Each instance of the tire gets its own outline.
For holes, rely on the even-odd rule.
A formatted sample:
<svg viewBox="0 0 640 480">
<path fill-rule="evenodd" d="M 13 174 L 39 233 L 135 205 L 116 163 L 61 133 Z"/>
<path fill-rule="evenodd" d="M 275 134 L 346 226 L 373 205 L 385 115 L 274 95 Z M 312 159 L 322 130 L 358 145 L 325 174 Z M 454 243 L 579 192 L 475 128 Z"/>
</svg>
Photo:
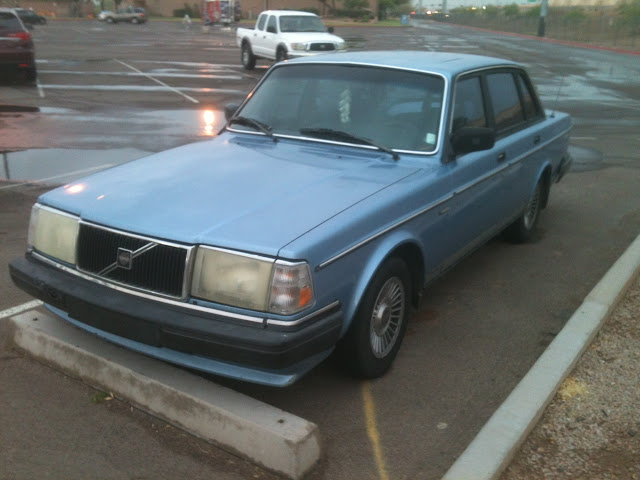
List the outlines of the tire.
<svg viewBox="0 0 640 480">
<path fill-rule="evenodd" d="M 541 179 L 537 184 L 532 194 L 522 215 L 515 221 L 505 229 L 504 234 L 507 240 L 513 243 L 524 243 L 530 241 L 536 228 L 542 207 L 544 192 L 544 185 Z"/>
<path fill-rule="evenodd" d="M 132 18 L 131 23 L 134 24 L 138 24 L 139 22 L 140 21 L 136 18 Z"/>
<path fill-rule="evenodd" d="M 37 72 L 36 67 L 32 67 L 24 71 L 24 75 L 25 83 L 32 85 L 36 84 L 37 80 Z"/>
<path fill-rule="evenodd" d="M 256 62 L 256 58 L 251 49 L 251 45 L 247 42 L 242 43 L 241 55 L 241 59 L 243 67 L 247 70 L 251 70 L 254 69 Z"/>
<path fill-rule="evenodd" d="M 276 63 L 279 62 L 284 61 L 288 59 L 288 56 L 286 51 L 284 47 L 278 47 L 278 48 L 276 52 L 276 60 L 275 58 Z"/>
<path fill-rule="evenodd" d="M 383 263 L 374 276 L 366 290 L 350 328 L 339 346 L 340 353 L 347 369 L 358 378 L 376 378 L 382 376 L 390 367 L 399 349 L 406 330 L 410 310 L 411 288 L 410 274 L 406 265 L 401 259 L 394 257 Z"/>
<path fill-rule="evenodd" d="M 115 22 L 115 20 L 113 18 L 109 17 L 106 20 L 106 22 L 110 24 L 114 24 Z"/>
</svg>

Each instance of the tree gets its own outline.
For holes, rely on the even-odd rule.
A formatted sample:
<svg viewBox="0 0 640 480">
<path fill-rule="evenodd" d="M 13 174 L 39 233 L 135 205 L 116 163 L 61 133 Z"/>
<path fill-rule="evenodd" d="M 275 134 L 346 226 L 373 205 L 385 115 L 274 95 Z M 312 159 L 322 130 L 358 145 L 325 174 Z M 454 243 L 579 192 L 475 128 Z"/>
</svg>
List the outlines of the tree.
<svg viewBox="0 0 640 480">
<path fill-rule="evenodd" d="M 380 20 L 384 20 L 390 16 L 397 16 L 410 13 L 414 9 L 409 2 L 409 0 L 379 0 L 379 14 L 378 16 Z"/>
<path fill-rule="evenodd" d="M 622 1 L 618 6 L 618 14 L 620 15 L 622 23 L 630 26 L 632 30 L 635 34 L 640 34 L 640 0 Z"/>
<path fill-rule="evenodd" d="M 512 3 L 512 4 L 504 6 L 503 8 L 503 12 L 505 16 L 517 16 L 519 13 L 519 7 L 516 3 Z"/>
</svg>

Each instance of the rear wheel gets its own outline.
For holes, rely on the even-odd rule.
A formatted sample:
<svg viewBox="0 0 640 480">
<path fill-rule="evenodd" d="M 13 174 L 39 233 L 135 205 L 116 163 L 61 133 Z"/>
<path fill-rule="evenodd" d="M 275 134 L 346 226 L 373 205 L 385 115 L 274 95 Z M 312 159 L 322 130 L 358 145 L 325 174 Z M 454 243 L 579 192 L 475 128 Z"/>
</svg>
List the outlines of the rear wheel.
<svg viewBox="0 0 640 480">
<path fill-rule="evenodd" d="M 134 24 L 138 24 L 139 22 L 140 21 L 136 18 L 132 18 L 131 23 Z"/>
<path fill-rule="evenodd" d="M 541 179 L 536 186 L 532 194 L 522 215 L 506 229 L 504 233 L 506 238 L 513 243 L 525 243 L 531 239 L 538 221 L 540 212 L 542 208 L 543 198 L 543 193 L 544 185 Z"/>
<path fill-rule="evenodd" d="M 243 67 L 247 70 L 251 70 L 255 67 L 256 61 L 256 57 L 252 52 L 250 44 L 247 42 L 242 43 L 241 55 L 241 59 Z"/>
<path fill-rule="evenodd" d="M 115 22 L 115 20 L 111 17 L 109 17 L 106 19 L 107 23 L 114 24 Z"/>
<path fill-rule="evenodd" d="M 374 378 L 382 376 L 390 367 L 400 347 L 406 328 L 410 311 L 411 285 L 410 275 L 405 263 L 400 258 L 390 258 L 378 269 L 366 291 L 352 324 L 340 346 L 341 352 L 347 368 L 357 376 L 365 378 Z"/>
<path fill-rule="evenodd" d="M 22 73 L 22 79 L 23 77 L 25 83 L 31 85 L 35 84 L 37 80 L 37 72 L 36 67 L 30 67 L 32 68 L 25 69 Z"/>
</svg>

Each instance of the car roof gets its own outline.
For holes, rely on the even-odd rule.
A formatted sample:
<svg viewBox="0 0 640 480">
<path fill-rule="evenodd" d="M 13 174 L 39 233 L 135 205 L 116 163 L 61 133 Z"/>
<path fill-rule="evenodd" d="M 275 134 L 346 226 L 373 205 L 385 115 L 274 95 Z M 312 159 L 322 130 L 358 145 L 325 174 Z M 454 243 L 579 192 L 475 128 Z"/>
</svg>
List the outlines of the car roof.
<svg viewBox="0 0 640 480">
<path fill-rule="evenodd" d="M 318 63 L 345 64 L 356 64 L 404 69 L 432 72 L 441 74 L 448 77 L 452 77 L 464 72 L 490 67 L 501 66 L 521 66 L 517 63 L 509 60 L 477 55 L 448 52 L 400 51 L 378 51 L 337 53 L 300 58 L 288 61 L 292 63 Z"/>
</svg>

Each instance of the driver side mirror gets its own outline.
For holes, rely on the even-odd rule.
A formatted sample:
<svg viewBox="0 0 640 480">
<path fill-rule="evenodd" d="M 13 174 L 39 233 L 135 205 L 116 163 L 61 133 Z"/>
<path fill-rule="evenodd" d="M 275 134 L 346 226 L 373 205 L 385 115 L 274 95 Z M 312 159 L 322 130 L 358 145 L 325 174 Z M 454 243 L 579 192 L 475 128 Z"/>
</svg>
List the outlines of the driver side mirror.
<svg viewBox="0 0 640 480">
<path fill-rule="evenodd" d="M 237 104 L 229 104 L 224 107 L 225 120 L 229 121 L 228 120 L 233 117 L 241 105 Z"/>
<path fill-rule="evenodd" d="M 489 150 L 494 146 L 496 137 L 494 129 L 483 127 L 462 127 L 455 131 L 451 136 L 451 145 L 455 155 L 460 155 L 477 151 Z"/>
<path fill-rule="evenodd" d="M 276 33 L 276 28 L 273 26 L 268 26 L 267 28 L 267 32 L 275 34 Z"/>
<path fill-rule="evenodd" d="M 327 29 L 328 33 L 332 34 L 333 32 L 334 34 L 334 28 L 333 26 L 329 26 Z"/>
</svg>

